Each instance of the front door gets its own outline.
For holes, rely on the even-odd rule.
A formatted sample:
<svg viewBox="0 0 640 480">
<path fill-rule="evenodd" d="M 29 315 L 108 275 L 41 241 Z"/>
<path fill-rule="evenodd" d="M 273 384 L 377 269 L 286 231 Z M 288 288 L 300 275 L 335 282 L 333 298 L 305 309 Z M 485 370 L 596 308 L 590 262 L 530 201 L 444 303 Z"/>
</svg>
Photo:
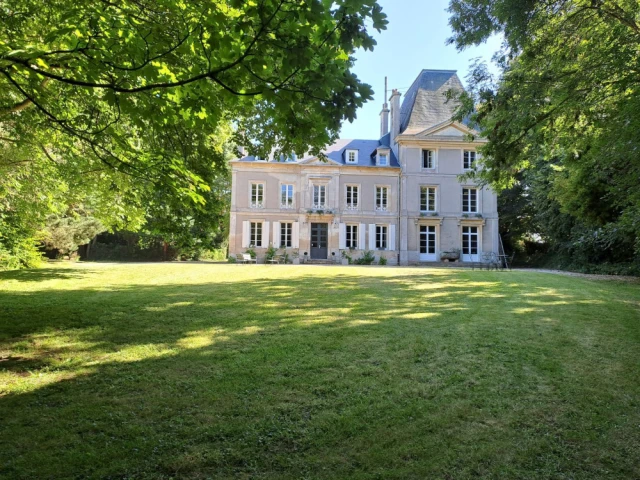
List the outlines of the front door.
<svg viewBox="0 0 640 480">
<path fill-rule="evenodd" d="M 327 259 L 328 249 L 328 223 L 311 223 L 311 238 L 310 259 Z"/>
<path fill-rule="evenodd" d="M 420 247 L 420 261 L 436 261 L 436 227 L 431 225 L 420 225 L 420 237 L 419 241 Z"/>
<path fill-rule="evenodd" d="M 478 262 L 479 260 L 478 239 L 479 241 L 478 227 L 474 226 L 462 226 L 462 260 L 465 262 Z"/>
</svg>

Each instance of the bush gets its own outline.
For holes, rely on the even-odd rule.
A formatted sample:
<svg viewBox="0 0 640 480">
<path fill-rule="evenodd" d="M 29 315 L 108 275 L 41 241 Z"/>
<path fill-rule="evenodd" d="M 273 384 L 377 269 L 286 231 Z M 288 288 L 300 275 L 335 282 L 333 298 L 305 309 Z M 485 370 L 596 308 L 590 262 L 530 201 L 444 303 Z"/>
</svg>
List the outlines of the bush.
<svg viewBox="0 0 640 480">
<path fill-rule="evenodd" d="M 35 268 L 42 265 L 43 257 L 36 244 L 35 240 L 29 239 L 25 239 L 9 248 L 5 247 L 0 243 L 0 271 L 5 270 L 12 270 L 24 268 Z"/>
<path fill-rule="evenodd" d="M 363 254 L 363 256 L 355 260 L 354 263 L 360 265 L 372 265 L 375 260 L 375 256 L 373 252 L 368 250 L 366 250 Z"/>
<path fill-rule="evenodd" d="M 379 260 L 379 265 L 387 265 L 388 262 L 386 258 L 381 256 Z"/>
</svg>

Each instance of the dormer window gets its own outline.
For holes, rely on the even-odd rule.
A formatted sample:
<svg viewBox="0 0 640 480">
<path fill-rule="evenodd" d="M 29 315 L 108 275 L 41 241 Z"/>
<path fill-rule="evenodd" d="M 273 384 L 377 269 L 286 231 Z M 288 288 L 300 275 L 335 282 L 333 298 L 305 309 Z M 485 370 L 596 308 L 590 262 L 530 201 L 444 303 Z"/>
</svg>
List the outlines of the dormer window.
<svg viewBox="0 0 640 480">
<path fill-rule="evenodd" d="M 389 154 L 388 150 L 384 150 L 382 151 L 378 151 L 377 158 L 377 165 L 380 166 L 388 166 L 389 164 Z"/>
<path fill-rule="evenodd" d="M 354 164 L 357 163 L 358 159 L 358 150 L 346 150 L 345 153 L 346 163 Z"/>
</svg>

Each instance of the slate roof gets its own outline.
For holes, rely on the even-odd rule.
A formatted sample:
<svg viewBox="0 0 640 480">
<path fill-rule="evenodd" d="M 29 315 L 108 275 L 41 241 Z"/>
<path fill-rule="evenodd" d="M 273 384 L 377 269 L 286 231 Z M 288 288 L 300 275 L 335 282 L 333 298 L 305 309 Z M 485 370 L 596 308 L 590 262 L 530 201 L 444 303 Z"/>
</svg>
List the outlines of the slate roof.
<svg viewBox="0 0 640 480">
<path fill-rule="evenodd" d="M 376 167 L 376 162 L 375 153 L 379 147 L 385 148 L 389 148 L 390 135 L 388 134 L 378 140 L 344 139 L 339 139 L 333 144 L 327 147 L 323 151 L 332 162 L 347 166 L 353 166 Z M 358 150 L 358 159 L 357 163 L 346 163 L 344 152 L 351 149 Z M 390 167 L 399 167 L 398 161 L 392 150 L 389 152 L 390 158 Z M 310 156 L 296 159 L 296 162 L 285 162 L 290 164 L 301 163 L 316 157 Z M 247 156 L 238 160 L 242 162 L 256 162 L 255 157 L 251 156 Z M 274 160 L 268 163 L 276 163 Z"/>
<path fill-rule="evenodd" d="M 406 93 L 400 111 L 400 133 L 415 134 L 441 123 L 450 121 L 458 104 L 451 100 L 447 102 L 445 95 L 448 89 L 465 90 L 455 70 L 428 70 L 424 69 L 419 75 Z"/>
</svg>

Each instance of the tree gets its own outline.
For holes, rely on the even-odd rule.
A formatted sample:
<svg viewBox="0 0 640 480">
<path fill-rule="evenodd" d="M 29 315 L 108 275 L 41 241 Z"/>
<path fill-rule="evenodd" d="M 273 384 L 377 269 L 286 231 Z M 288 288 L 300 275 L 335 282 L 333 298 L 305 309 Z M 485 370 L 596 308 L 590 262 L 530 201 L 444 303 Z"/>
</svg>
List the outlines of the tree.
<svg viewBox="0 0 640 480">
<path fill-rule="evenodd" d="M 44 241 L 45 245 L 50 249 L 58 250 L 60 254 L 67 255 L 72 255 L 78 250 L 79 246 L 89 243 L 95 236 L 106 230 L 99 221 L 92 217 L 82 216 L 75 216 L 59 217 L 53 216 L 48 219 Z"/>
<path fill-rule="evenodd" d="M 586 238 L 596 239 L 600 249 L 600 260 L 630 260 L 640 252 L 640 192 L 638 180 L 640 176 L 640 79 L 636 68 L 640 60 L 640 4 L 634 0 L 452 0 L 449 8 L 454 36 L 449 40 L 460 49 L 482 42 L 495 33 L 504 36 L 503 49 L 494 56 L 501 72 L 498 79 L 492 78 L 486 65 L 476 64 L 470 76 L 471 90 L 464 98 L 460 116 L 470 114 L 489 141 L 482 151 L 486 168 L 478 172 L 480 179 L 501 190 L 522 181 L 524 171 L 535 169 L 544 172 L 544 181 L 533 182 L 527 194 L 554 202 L 559 215 L 569 215 L 575 223 L 567 241 L 550 235 L 550 241 L 582 249 Z"/>
</svg>

